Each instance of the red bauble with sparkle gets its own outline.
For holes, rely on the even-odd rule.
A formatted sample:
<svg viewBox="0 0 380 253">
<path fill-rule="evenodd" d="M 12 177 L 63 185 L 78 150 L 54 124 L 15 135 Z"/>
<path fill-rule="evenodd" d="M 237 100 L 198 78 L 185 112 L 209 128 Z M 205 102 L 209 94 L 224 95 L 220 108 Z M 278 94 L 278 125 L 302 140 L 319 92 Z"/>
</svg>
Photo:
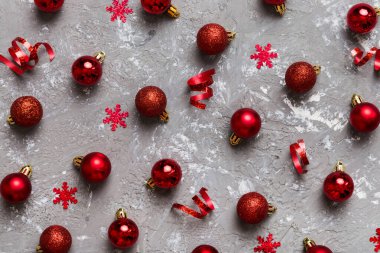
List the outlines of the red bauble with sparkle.
<svg viewBox="0 0 380 253">
<path fill-rule="evenodd" d="M 75 61 L 72 66 L 72 75 L 75 81 L 79 84 L 85 86 L 92 86 L 96 84 L 101 78 L 102 74 L 102 66 L 101 64 L 95 57 L 91 56 L 82 56 Z"/>
<path fill-rule="evenodd" d="M 222 53 L 226 48 L 229 44 L 229 39 L 228 34 L 224 27 L 218 24 L 212 23 L 211 23 L 204 26 L 198 31 L 197 38 L 197 44 L 199 49 L 205 54 L 210 55 L 214 55 Z"/>
<path fill-rule="evenodd" d="M 310 64 L 306 62 L 297 62 L 295 63 L 294 63 L 290 66 L 289 67 L 286 72 L 285 79 L 286 84 L 289 89 L 297 93 L 305 93 L 309 91 L 313 88 L 315 84 L 317 79 L 317 75 L 315 70 L 313 66 Z"/>
<path fill-rule="evenodd" d="M 324 246 L 318 245 L 314 246 L 313 246 L 306 251 L 306 253 L 333 253 L 330 249 Z"/>
<path fill-rule="evenodd" d="M 147 12 L 151 14 L 158 15 L 165 13 L 170 7 L 171 5 L 171 0 L 141 0 L 141 2 L 143 9 Z"/>
<path fill-rule="evenodd" d="M 213 246 L 207 245 L 201 245 L 197 247 L 191 252 L 194 253 L 218 253 L 218 252 Z"/>
<path fill-rule="evenodd" d="M 157 162 L 156 162 L 152 169 L 151 174 L 151 178 L 153 179 L 154 185 L 160 188 L 164 188 L 167 189 L 172 188 L 178 185 L 178 184 L 181 180 L 182 176 L 182 171 L 180 165 L 175 161 L 171 159 L 163 159 Z"/>
<path fill-rule="evenodd" d="M 32 96 L 24 96 L 20 97 L 13 102 L 10 109 L 10 115 L 11 119 L 16 125 L 24 127 L 32 127 L 38 124 L 41 120 L 43 116 L 43 109 L 41 104 L 38 99 Z"/>
<path fill-rule="evenodd" d="M 265 2 L 266 3 L 272 5 L 280 5 L 286 2 L 286 0 L 264 0 Z"/>
<path fill-rule="evenodd" d="M 248 138 L 253 137 L 257 135 L 261 128 L 261 120 L 260 116 L 255 110 L 248 108 L 244 108 L 240 109 L 234 113 L 231 119 L 231 128 L 233 132 L 237 137 L 242 138 Z"/>
<path fill-rule="evenodd" d="M 109 239 L 113 245 L 114 246 L 120 249 L 125 249 L 134 245 L 138 239 L 139 233 L 138 227 L 137 226 L 135 222 L 127 218 L 120 218 L 116 220 L 109 226 L 108 233 L 108 235 Z"/>
<path fill-rule="evenodd" d="M 93 183 L 98 183 L 102 182 L 107 179 L 111 172 L 111 163 L 108 157 L 105 155 L 99 152 L 94 152 L 86 155 L 83 159 L 80 165 L 81 174 L 88 182 Z"/>
<path fill-rule="evenodd" d="M 15 204 L 25 201 L 30 195 L 32 190 L 32 186 L 30 180 L 27 176 L 22 173 L 14 173 L 7 175 L 1 182 L 0 187 L 0 191 L 3 198 L 10 203 Z"/>
<path fill-rule="evenodd" d="M 377 23 L 377 14 L 375 9 L 371 6 L 365 3 L 360 3 L 355 5 L 349 10 L 349 11 L 347 15 L 347 22 L 348 26 L 352 31 L 360 34 L 364 34 L 369 32 L 373 30 L 375 27 Z"/>
<path fill-rule="evenodd" d="M 44 253 L 68 253 L 70 249 L 72 242 L 72 238 L 70 233 L 67 229 L 62 226 L 58 225 L 54 225 L 45 229 L 41 235 L 39 245 L 36 249 L 40 249 Z"/>
<path fill-rule="evenodd" d="M 268 215 L 269 211 L 269 205 L 265 197 L 260 194 L 256 192 L 249 192 L 251 193 L 244 194 L 239 200 L 237 204 L 237 213 L 240 219 L 244 222 L 250 224 L 255 224 L 259 223 L 265 219 Z"/>
<path fill-rule="evenodd" d="M 50 12 L 48 13 L 55 12 L 56 12 L 61 9 L 62 5 L 64 4 L 64 0 L 34 0 L 35 4 L 41 11 L 46 12 Z"/>
<path fill-rule="evenodd" d="M 328 199 L 329 199 L 335 202 L 341 202 L 345 201 L 351 197 L 353 193 L 354 189 L 354 183 L 351 177 L 346 172 L 340 171 L 335 171 L 337 172 L 333 172 L 329 175 L 327 177 L 324 182 L 324 186 L 323 188 L 324 192 Z"/>
<path fill-rule="evenodd" d="M 367 102 L 363 102 L 354 106 L 351 112 L 350 117 L 350 123 L 351 125 L 356 131 L 361 132 L 369 132 L 373 131 L 379 126 L 380 122 L 380 113 L 378 109 L 375 105 L 372 104 Z"/>
<path fill-rule="evenodd" d="M 166 109 L 167 101 L 165 93 L 159 88 L 155 86 L 146 86 L 138 91 L 135 98 L 135 103 L 136 107 L 140 114 L 141 114 L 146 117 L 157 117 L 161 115 L 165 110 Z"/>
</svg>

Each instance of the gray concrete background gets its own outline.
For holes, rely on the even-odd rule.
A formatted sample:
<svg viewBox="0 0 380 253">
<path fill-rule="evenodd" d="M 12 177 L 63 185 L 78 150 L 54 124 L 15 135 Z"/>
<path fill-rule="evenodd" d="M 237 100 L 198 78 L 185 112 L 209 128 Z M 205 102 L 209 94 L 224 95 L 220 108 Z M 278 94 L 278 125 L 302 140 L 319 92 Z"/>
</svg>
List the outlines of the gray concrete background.
<svg viewBox="0 0 380 253">
<path fill-rule="evenodd" d="M 112 0 L 66 0 L 62 11 L 52 16 L 39 13 L 31 0 L 1 1 L 0 6 L 0 52 L 6 54 L 11 40 L 21 35 L 31 42 L 48 41 L 54 48 L 58 57 L 50 64 L 46 54 L 41 52 L 41 63 L 32 71 L 18 77 L 5 66 L 0 65 L 0 118 L 3 122 L 0 126 L 0 178 L 29 163 L 34 166 L 32 195 L 24 205 L 13 207 L 0 200 L 0 252 L 11 253 L 33 252 L 43 229 L 52 224 L 61 224 L 69 229 L 73 237 L 72 253 L 114 252 L 107 239 L 107 230 L 118 207 L 126 207 L 130 218 L 138 224 L 141 234 L 135 247 L 125 252 L 189 252 L 200 243 L 212 244 L 221 252 L 253 252 L 257 236 L 271 232 L 283 245 L 277 252 L 303 252 L 302 239 L 307 235 L 338 253 L 373 252 L 373 246 L 368 240 L 378 226 L 380 193 L 379 182 L 379 130 L 369 135 L 356 135 L 347 124 L 352 93 L 358 92 L 368 101 L 379 105 L 379 84 L 371 63 L 359 69 L 353 68 L 350 50 L 359 45 L 367 48 L 377 45 L 380 25 L 368 36 L 353 36 L 346 30 L 345 17 L 349 6 L 357 2 L 352 0 L 288 0 L 288 12 L 282 19 L 258 0 L 174 0 L 182 15 L 176 21 L 166 17 L 154 17 L 143 13 L 138 0 L 130 0 L 135 13 L 129 16 L 126 24 L 109 22 L 110 15 L 104 9 Z M 140 119 L 134 107 L 134 95 L 145 85 L 158 85 L 166 91 L 171 119 L 167 125 Z M 45 114 L 42 123 L 32 131 L 13 130 L 5 123 L 12 101 L 21 95 L 34 95 L 43 103 Z M 228 49 L 219 57 L 207 58 L 198 54 L 194 38 L 199 28 L 208 22 L 216 22 L 239 33 Z M 235 208 L 238 197 L 249 191 L 259 191 L 278 207 L 277 213 L 258 226 L 243 226 L 237 219 Z M 107 52 L 102 81 L 95 90 L 83 91 L 71 81 L 71 65 L 76 58 L 100 50 Z M 262 115 L 263 126 L 258 138 L 233 149 L 228 142 L 230 116 L 240 107 L 252 107 Z M 316 86 L 309 94 L 297 98 L 290 95 L 284 87 L 284 74 L 289 65 L 299 59 L 324 66 Z M 109 156 L 113 166 L 112 174 L 106 183 L 97 187 L 87 185 L 71 164 L 72 157 L 99 150 Z M 165 194 L 147 191 L 143 185 L 154 162 L 165 157 L 176 159 L 183 168 L 183 180 L 178 188 Z M 356 185 L 355 193 L 348 202 L 338 205 L 327 202 L 322 193 L 322 183 L 338 159 L 343 160 Z M 186 80 L 197 72 L 216 67 L 214 94 L 205 112 L 190 106 Z M 216 210 L 203 220 L 197 220 L 170 210 L 174 201 L 191 205 L 191 198 L 202 186 L 206 186 L 216 205 Z M 311 162 L 309 173 L 301 177 L 293 171 L 287 147 L 299 138 L 305 139 Z M 258 71 L 250 57 L 256 44 L 264 45 L 270 42 L 279 55 L 274 68 Z M 111 132 L 108 125 L 103 126 L 104 108 L 119 103 L 129 111 L 128 128 Z M 54 196 L 52 189 L 65 181 L 78 188 L 77 198 L 80 202 L 66 210 L 52 203 Z M 380 1 L 370 1 L 379 6 Z"/>
</svg>

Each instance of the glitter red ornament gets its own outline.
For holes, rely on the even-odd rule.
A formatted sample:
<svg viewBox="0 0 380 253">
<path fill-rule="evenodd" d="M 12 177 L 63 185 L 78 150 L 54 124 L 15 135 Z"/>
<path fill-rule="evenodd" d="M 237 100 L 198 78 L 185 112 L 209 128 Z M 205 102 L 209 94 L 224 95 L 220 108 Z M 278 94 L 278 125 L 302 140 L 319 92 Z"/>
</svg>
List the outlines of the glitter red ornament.
<svg viewBox="0 0 380 253">
<path fill-rule="evenodd" d="M 351 31 L 355 32 L 356 33 L 363 34 L 368 33 L 374 29 L 377 23 L 377 16 L 378 10 L 369 5 L 365 3 L 359 3 L 350 8 L 347 15 L 347 24 Z"/>
<path fill-rule="evenodd" d="M 32 127 L 36 125 L 41 121 L 43 114 L 43 109 L 41 104 L 38 99 L 32 96 L 24 96 L 20 97 L 13 102 L 10 109 L 10 115 L 6 121 L 11 125 L 15 124 L 19 126 L 26 127 Z"/>
<path fill-rule="evenodd" d="M 268 203 L 265 197 L 259 193 L 255 192 L 249 192 L 251 193 L 244 194 L 239 200 L 237 204 L 237 213 L 240 219 L 244 222 L 250 224 L 257 224 L 264 220 L 267 216 L 274 213 L 276 209 L 273 205 Z"/>
<path fill-rule="evenodd" d="M 102 51 L 93 56 L 83 56 L 79 58 L 73 63 L 72 68 L 72 75 L 74 80 L 79 84 L 85 86 L 92 86 L 96 84 L 100 80 L 102 76 L 102 63 L 105 61 L 106 54 Z"/>
<path fill-rule="evenodd" d="M 306 252 L 307 253 L 333 253 L 330 249 L 325 246 L 320 245 L 316 245 L 316 243 L 312 240 L 308 238 L 305 238 L 304 241 L 304 245 Z"/>
<path fill-rule="evenodd" d="M 35 5 L 39 8 L 38 9 L 44 12 L 53 13 L 51 12 L 56 12 L 61 9 L 62 5 L 64 4 L 64 0 L 34 0 Z"/>
<path fill-rule="evenodd" d="M 160 117 L 161 121 L 168 122 L 169 116 L 166 110 L 167 100 L 165 93 L 159 88 L 155 86 L 146 86 L 138 91 L 135 98 L 135 103 L 136 107 L 140 114 L 146 117 Z"/>
<path fill-rule="evenodd" d="M 152 188 L 156 187 L 160 188 L 167 189 L 173 188 L 177 186 L 181 180 L 182 176 L 182 171 L 180 166 L 175 160 L 169 159 L 162 159 L 155 163 L 151 171 L 151 178 L 147 181 L 147 185 Z"/>
<path fill-rule="evenodd" d="M 379 126 L 380 122 L 380 112 L 378 108 L 374 105 L 372 103 L 364 102 L 361 96 L 354 94 L 351 100 L 351 103 L 353 108 L 350 114 L 350 123 L 353 128 L 358 132 L 368 133 L 375 130 Z"/>
<path fill-rule="evenodd" d="M 31 177 L 32 173 L 32 166 L 28 165 L 22 168 L 19 173 L 13 173 L 8 175 L 1 181 L 0 186 L 0 192 L 3 198 L 8 202 L 12 204 L 16 204 L 25 201 L 30 195 L 32 190 L 32 186 L 29 178 Z"/>
<path fill-rule="evenodd" d="M 65 227 L 58 225 L 52 225 L 44 230 L 40 237 L 39 246 L 37 246 L 36 251 L 38 253 L 68 253 L 71 247 L 72 242 L 72 238 L 70 233 Z"/>
<path fill-rule="evenodd" d="M 305 93 L 311 90 L 314 86 L 317 80 L 317 76 L 320 72 L 321 68 L 320 66 L 313 66 L 306 62 L 296 62 L 291 65 L 286 71 L 285 80 L 287 87 L 291 90 L 297 93 Z"/>
<path fill-rule="evenodd" d="M 108 232 L 108 236 L 110 241 L 114 247 L 121 249 L 125 249 L 130 247 L 134 245 L 138 239 L 139 234 L 139 230 L 135 222 L 127 218 L 126 211 L 121 207 L 116 213 L 116 219 L 109 227 Z"/>
<path fill-rule="evenodd" d="M 271 5 L 273 5 L 275 8 L 276 12 L 277 12 L 281 15 L 283 15 L 284 14 L 286 10 L 286 6 L 285 4 L 286 0 L 264 0 L 265 3 Z"/>
<path fill-rule="evenodd" d="M 214 23 L 204 25 L 198 32 L 197 37 L 197 44 L 199 49 L 205 54 L 210 55 L 214 55 L 222 53 L 233 39 L 235 38 L 236 33 L 228 31 L 222 26 Z"/>
<path fill-rule="evenodd" d="M 78 156 L 73 159 L 74 166 L 80 169 L 82 176 L 90 183 L 99 183 L 105 181 L 111 173 L 111 163 L 108 157 L 100 152 L 92 152 L 83 157 L 84 156 Z"/>
<path fill-rule="evenodd" d="M 171 4 L 171 0 L 141 0 L 141 3 L 143 8 L 147 13 L 155 15 L 160 15 L 166 12 L 170 17 L 174 18 L 178 18 L 180 15 L 179 10 L 178 12 L 177 8 L 172 5 Z"/>
<path fill-rule="evenodd" d="M 218 253 L 218 252 L 213 246 L 207 245 L 201 245 L 197 247 L 191 252 L 194 253 Z"/>
<path fill-rule="evenodd" d="M 261 119 L 259 114 L 255 110 L 248 108 L 243 108 L 236 111 L 233 115 L 230 123 L 233 134 L 230 137 L 230 145 L 237 145 L 241 142 L 241 138 L 246 139 L 253 137 L 257 135 L 261 128 Z"/>
<path fill-rule="evenodd" d="M 345 167 L 340 160 L 336 165 L 333 172 L 327 176 L 324 182 L 323 190 L 327 198 L 335 202 L 342 202 L 348 200 L 352 196 L 354 189 L 354 183 L 350 175 L 345 172 Z"/>
</svg>

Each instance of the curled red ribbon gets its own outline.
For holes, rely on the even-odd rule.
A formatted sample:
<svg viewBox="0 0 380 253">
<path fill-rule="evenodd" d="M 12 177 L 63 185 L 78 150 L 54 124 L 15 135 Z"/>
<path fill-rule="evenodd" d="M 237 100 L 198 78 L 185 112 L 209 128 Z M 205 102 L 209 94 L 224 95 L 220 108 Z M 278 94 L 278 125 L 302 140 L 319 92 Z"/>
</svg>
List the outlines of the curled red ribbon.
<svg viewBox="0 0 380 253">
<path fill-rule="evenodd" d="M 199 102 L 199 101 L 211 98 L 213 95 L 213 89 L 209 87 L 214 82 L 212 77 L 215 73 L 215 69 L 211 69 L 209 70 L 201 73 L 195 76 L 191 77 L 188 81 L 188 85 L 192 91 L 199 91 L 203 93 L 196 95 L 190 97 L 190 104 L 200 109 L 204 109 L 206 108 L 206 104 Z"/>
<path fill-rule="evenodd" d="M 380 69 L 380 51 L 378 48 L 374 47 L 364 55 L 364 52 L 358 48 L 354 48 L 351 52 L 352 57 L 354 57 L 354 64 L 357 66 L 361 66 L 365 65 L 375 54 L 375 60 L 374 67 L 375 71 L 379 71 Z"/>
<path fill-rule="evenodd" d="M 201 196 L 205 201 L 207 203 L 203 203 L 201 199 L 196 195 L 194 195 L 192 199 L 194 202 L 199 208 L 200 212 L 198 212 L 188 207 L 181 204 L 175 203 L 172 206 L 172 208 L 175 208 L 183 212 L 196 218 L 201 219 L 205 217 L 210 212 L 215 209 L 214 205 L 211 199 L 207 193 L 207 189 L 203 187 L 202 187 L 199 192 Z"/>
<path fill-rule="evenodd" d="M 44 46 L 48 54 L 51 62 L 54 59 L 55 55 L 54 51 L 51 46 L 47 43 L 38 42 L 34 45 L 31 44 L 26 40 L 20 37 L 17 37 L 11 42 L 12 46 L 7 50 L 13 59 L 14 63 L 0 54 L 0 62 L 7 66 L 13 71 L 19 75 L 22 75 L 25 71 L 33 69 L 37 64 L 39 60 L 38 55 L 38 50 L 40 46 Z M 18 43 L 21 43 L 29 52 L 29 56 L 19 47 Z M 35 62 L 32 65 L 31 62 Z"/>
<path fill-rule="evenodd" d="M 301 139 L 291 145 L 290 146 L 290 153 L 294 167 L 299 174 L 304 174 L 308 171 L 303 167 L 309 164 L 309 161 L 307 157 L 306 148 L 305 144 L 303 139 Z"/>
</svg>

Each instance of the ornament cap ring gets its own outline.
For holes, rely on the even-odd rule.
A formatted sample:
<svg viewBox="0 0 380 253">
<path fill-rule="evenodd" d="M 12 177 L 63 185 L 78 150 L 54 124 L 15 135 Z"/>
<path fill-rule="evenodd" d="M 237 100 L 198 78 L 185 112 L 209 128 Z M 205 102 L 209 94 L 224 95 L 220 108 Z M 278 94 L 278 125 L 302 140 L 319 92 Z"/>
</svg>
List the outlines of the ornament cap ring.
<svg viewBox="0 0 380 253">
<path fill-rule="evenodd" d="M 20 173 L 21 173 L 28 177 L 29 178 L 31 177 L 32 173 L 33 170 L 31 165 L 25 165 L 27 166 L 23 166 L 20 171 Z"/>
<path fill-rule="evenodd" d="M 77 168 L 80 168 L 81 166 L 81 164 L 84 158 L 84 156 L 78 156 L 74 157 L 73 161 L 73 165 Z"/>
<path fill-rule="evenodd" d="M 307 237 L 303 240 L 303 242 L 304 246 L 306 250 L 307 250 L 312 247 L 316 245 L 314 241 L 311 239 Z"/>
<path fill-rule="evenodd" d="M 319 75 L 321 72 L 321 66 L 319 65 L 313 65 L 313 68 L 316 74 Z"/>
<path fill-rule="evenodd" d="M 355 106 L 362 103 L 363 101 L 362 97 L 361 96 L 357 94 L 353 94 L 351 101 L 351 102 L 352 107 L 356 107 Z"/>
<path fill-rule="evenodd" d="M 119 208 L 116 213 L 115 218 L 118 219 L 127 218 L 127 214 L 125 209 L 123 208 Z"/>
<path fill-rule="evenodd" d="M 337 172 L 344 172 L 346 168 L 345 167 L 345 166 L 342 161 L 338 161 L 334 168 L 334 171 Z"/>
<path fill-rule="evenodd" d="M 172 5 L 171 4 L 168 10 L 167 9 L 167 13 L 170 17 L 174 18 L 178 18 L 180 15 L 180 13 L 176 7 Z"/>
<path fill-rule="evenodd" d="M 97 52 L 94 57 L 102 64 L 104 61 L 106 57 L 106 53 L 103 51 L 99 51 L 101 52 Z"/>
</svg>

